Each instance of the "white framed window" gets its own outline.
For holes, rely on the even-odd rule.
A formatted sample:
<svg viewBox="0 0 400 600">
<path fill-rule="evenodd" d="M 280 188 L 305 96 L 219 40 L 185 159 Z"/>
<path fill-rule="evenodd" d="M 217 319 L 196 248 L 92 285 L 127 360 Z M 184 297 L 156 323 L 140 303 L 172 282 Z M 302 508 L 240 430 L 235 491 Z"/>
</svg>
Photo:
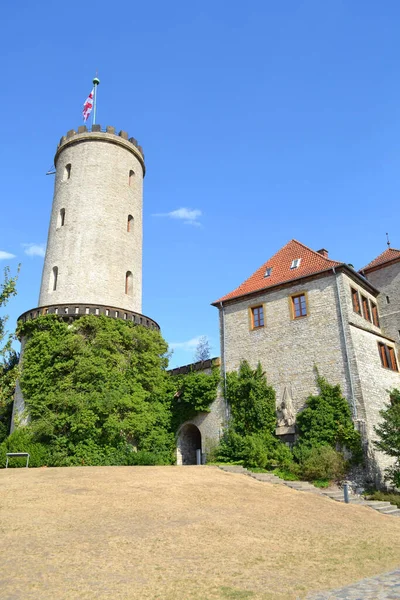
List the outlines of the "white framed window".
<svg viewBox="0 0 400 600">
<path fill-rule="evenodd" d="M 272 272 L 272 267 L 267 267 L 265 272 L 264 277 L 267 278 L 271 276 Z"/>
<path fill-rule="evenodd" d="M 299 267 L 301 262 L 301 258 L 297 258 L 292 261 L 290 269 L 295 269 Z"/>
</svg>

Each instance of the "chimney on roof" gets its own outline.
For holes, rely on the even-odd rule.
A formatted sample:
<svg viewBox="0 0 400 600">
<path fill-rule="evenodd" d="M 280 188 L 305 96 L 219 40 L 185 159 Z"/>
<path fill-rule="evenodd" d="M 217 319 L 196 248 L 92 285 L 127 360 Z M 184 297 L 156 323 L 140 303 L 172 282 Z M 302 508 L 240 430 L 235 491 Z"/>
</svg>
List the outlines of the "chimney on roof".
<svg viewBox="0 0 400 600">
<path fill-rule="evenodd" d="M 323 248 L 317 251 L 317 253 L 318 253 L 323 256 L 323 257 L 328 258 L 328 250 L 327 250 Z"/>
</svg>

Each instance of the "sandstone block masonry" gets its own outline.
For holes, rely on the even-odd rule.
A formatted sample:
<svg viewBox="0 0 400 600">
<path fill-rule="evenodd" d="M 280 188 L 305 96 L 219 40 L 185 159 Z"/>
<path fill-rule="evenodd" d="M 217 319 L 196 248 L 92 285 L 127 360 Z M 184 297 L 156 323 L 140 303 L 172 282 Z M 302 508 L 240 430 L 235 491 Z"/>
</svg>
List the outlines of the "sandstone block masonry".
<svg viewBox="0 0 400 600">
<path fill-rule="evenodd" d="M 39 306 L 63 303 L 87 303 L 113 306 L 138 313 L 142 313 L 142 191 L 144 171 L 144 159 L 141 151 L 133 139 L 129 140 L 125 132 L 115 135 L 113 128 L 108 127 L 106 132 L 100 132 L 100 126 L 94 126 L 94 131 L 73 130 L 61 139 L 55 157 L 56 172 L 54 194 L 39 301 Z"/>
<path fill-rule="evenodd" d="M 283 405 L 287 413 L 295 415 L 302 410 L 309 395 L 318 393 L 315 368 L 332 384 L 339 384 L 350 405 L 355 425 L 362 435 L 369 460 L 370 474 L 378 481 L 382 481 L 384 468 L 391 462 L 374 448 L 373 442 L 376 437 L 374 428 L 380 421 L 379 411 L 390 402 L 390 389 L 400 388 L 400 377 L 397 358 L 395 368 L 387 368 L 382 362 L 380 345 L 387 345 L 398 355 L 399 350 L 396 340 L 392 339 L 381 325 L 373 322 L 372 312 L 377 303 L 379 292 L 372 284 L 346 265 L 342 264 L 332 269 L 248 294 L 225 299 L 217 305 L 219 309 L 222 370 L 227 372 L 237 370 L 242 360 L 247 360 L 254 369 L 259 361 L 277 394 L 277 409 Z M 300 318 L 293 318 L 293 296 L 303 297 L 306 314 Z M 253 327 L 254 309 L 262 310 L 263 320 L 261 326 Z M 278 427 L 277 434 L 293 433 L 294 427 Z M 359 306 L 353 299 L 357 291 Z"/>
<path fill-rule="evenodd" d="M 367 278 L 373 285 L 379 289 L 380 293 L 378 297 L 379 310 L 382 329 L 385 331 L 388 336 L 400 342 L 400 263 L 397 261 L 393 263 L 380 265 L 382 266 L 366 273 Z"/>
</svg>

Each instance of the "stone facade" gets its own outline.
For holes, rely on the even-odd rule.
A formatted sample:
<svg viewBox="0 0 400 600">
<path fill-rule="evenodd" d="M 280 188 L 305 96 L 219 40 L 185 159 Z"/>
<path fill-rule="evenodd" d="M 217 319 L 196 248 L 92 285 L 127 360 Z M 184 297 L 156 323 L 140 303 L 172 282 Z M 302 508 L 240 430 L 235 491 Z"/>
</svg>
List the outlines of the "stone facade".
<svg viewBox="0 0 400 600">
<path fill-rule="evenodd" d="M 369 458 L 370 473 L 378 481 L 382 481 L 383 469 L 391 462 L 388 458 L 375 450 L 372 443 L 375 438 L 374 428 L 380 420 L 379 412 L 389 401 L 389 389 L 400 388 L 400 373 L 382 366 L 378 345 L 379 341 L 395 348 L 398 356 L 399 348 L 382 327 L 376 326 L 354 311 L 352 300 L 352 290 L 357 290 L 369 303 L 378 304 L 379 292 L 370 283 L 351 268 L 343 265 L 335 269 L 223 302 L 219 304 L 222 370 L 227 372 L 237 370 L 242 360 L 247 360 L 254 369 L 260 360 L 269 382 L 276 390 L 278 416 L 285 412 L 288 402 L 295 414 L 302 410 L 309 395 L 318 393 L 315 368 L 332 384 L 340 384 L 343 393 L 349 402 L 356 428 L 360 430 Z M 291 296 L 304 293 L 307 304 L 307 316 L 294 320 L 291 308 Z M 256 306 L 263 306 L 264 326 L 253 329 L 251 321 L 251 309 Z M 276 433 L 283 434 L 291 433 L 292 429 L 282 421 Z"/>
<path fill-rule="evenodd" d="M 54 195 L 38 306 L 62 303 L 89 303 L 117 307 L 138 313 L 142 313 L 142 190 L 144 171 L 143 156 L 135 144 L 126 139 L 126 135 L 97 131 L 77 133 L 72 131 L 62 138 L 55 157 L 56 170 Z M 130 273 L 128 286 L 126 290 L 126 273 Z M 132 218 L 128 231 L 128 216 Z M 54 272 L 57 268 L 56 283 Z"/>
<path fill-rule="evenodd" d="M 389 264 L 384 264 L 374 270 L 366 272 L 366 277 L 373 285 L 379 289 L 380 293 L 378 297 L 378 301 L 381 325 L 382 329 L 386 332 L 388 336 L 400 342 L 400 261 Z"/>
<path fill-rule="evenodd" d="M 177 465 L 196 464 L 196 450 L 201 450 L 202 462 L 205 462 L 207 456 L 210 452 L 218 443 L 222 435 L 225 423 L 226 409 L 225 401 L 219 389 L 216 399 L 210 407 L 210 412 L 204 413 L 200 413 L 190 420 L 182 424 L 177 433 Z M 184 374 L 192 370 L 201 371 L 210 374 L 213 366 L 220 366 L 220 361 L 217 357 L 203 362 L 200 362 L 174 369 L 170 372 L 173 374 Z"/>
</svg>

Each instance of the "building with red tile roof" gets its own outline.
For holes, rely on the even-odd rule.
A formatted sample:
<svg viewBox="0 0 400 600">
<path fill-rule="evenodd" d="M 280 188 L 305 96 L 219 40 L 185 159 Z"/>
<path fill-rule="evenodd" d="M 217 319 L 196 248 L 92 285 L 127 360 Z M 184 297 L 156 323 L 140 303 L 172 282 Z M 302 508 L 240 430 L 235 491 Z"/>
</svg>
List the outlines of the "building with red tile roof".
<svg viewBox="0 0 400 600">
<path fill-rule="evenodd" d="M 400 261 L 400 250 L 389 248 L 382 253 L 367 265 L 360 270 L 361 273 L 368 272 L 375 269 L 385 266 L 389 263 L 396 261 Z"/>
<path fill-rule="evenodd" d="M 221 303 L 275 287 L 284 284 L 293 284 L 298 280 L 330 272 L 334 269 L 341 268 L 345 268 L 353 271 L 349 265 L 328 258 L 328 251 L 325 249 L 315 251 L 295 239 L 292 239 L 260 267 L 247 279 L 233 291 L 223 296 L 211 304 L 216 306 Z M 353 276 L 359 277 L 354 271 Z"/>
<path fill-rule="evenodd" d="M 376 451 L 372 443 L 380 416 L 380 411 L 389 400 L 389 389 L 400 388 L 399 357 L 400 312 L 400 251 L 388 249 L 368 265 L 362 272 L 358 272 L 349 264 L 329 258 L 327 250 L 315 251 L 293 238 L 265 262 L 239 286 L 212 303 L 219 309 L 221 350 L 221 366 L 223 374 L 237 370 L 244 359 L 255 369 L 259 361 L 276 393 L 278 424 L 276 431 L 283 441 L 294 442 L 296 434 L 295 422 L 297 413 L 302 410 L 308 397 L 318 393 L 315 367 L 332 384 L 338 384 L 349 403 L 356 428 L 360 431 L 369 453 L 369 476 L 377 481 L 382 480 L 383 470 L 388 464 L 388 458 Z M 398 287 L 390 288 L 390 296 L 382 293 L 382 289 L 388 289 L 393 281 Z M 386 313 L 398 329 L 389 328 Z M 398 315 L 389 316 L 389 308 L 392 313 L 399 309 Z"/>
</svg>

